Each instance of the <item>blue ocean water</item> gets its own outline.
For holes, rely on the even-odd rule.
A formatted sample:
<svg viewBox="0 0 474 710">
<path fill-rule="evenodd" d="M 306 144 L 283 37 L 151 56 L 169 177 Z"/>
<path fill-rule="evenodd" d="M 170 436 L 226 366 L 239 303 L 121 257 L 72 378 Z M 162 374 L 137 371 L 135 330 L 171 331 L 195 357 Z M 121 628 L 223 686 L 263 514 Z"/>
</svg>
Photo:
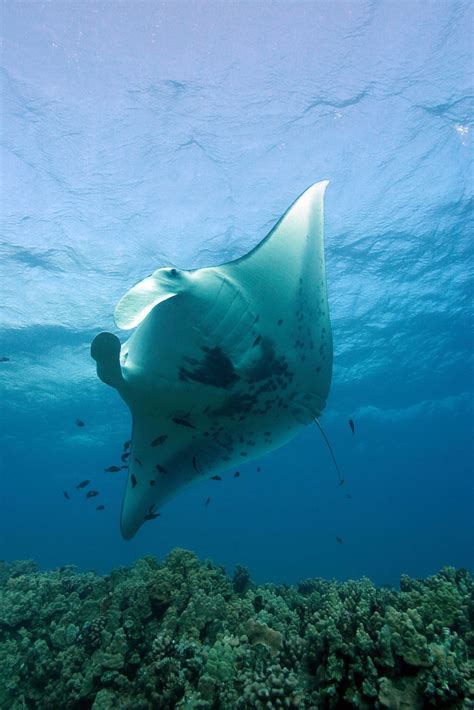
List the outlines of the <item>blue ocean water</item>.
<svg viewBox="0 0 474 710">
<path fill-rule="evenodd" d="M 255 581 L 295 581 L 305 577 L 368 578 L 395 585 L 401 572 L 423 577 L 448 564 L 473 569 L 472 191 L 473 11 L 469 2 L 105 2 L 9 2 L 2 4 L 2 191 L 0 343 L 1 426 L 0 558 L 33 558 L 44 568 L 67 564 L 103 572 L 148 553 L 161 557 L 178 545 L 232 569 L 237 562 L 248 566 Z M 340 488 L 328 451 L 315 426 L 262 460 L 241 467 L 241 477 L 203 483 L 180 495 L 128 543 L 120 538 L 119 515 L 125 474 L 104 474 L 104 468 L 117 462 L 130 430 L 130 414 L 116 393 L 98 380 L 89 352 L 91 339 L 102 330 L 116 331 L 113 321 L 115 303 L 132 285 L 160 266 L 198 267 L 235 259 L 257 244 L 296 197 L 314 181 L 330 179 L 325 205 L 327 277 L 334 342 L 333 386 L 322 421 L 347 482 Z M 89 501 L 74 488 L 81 479 L 90 479 L 101 497 Z"/>
</svg>

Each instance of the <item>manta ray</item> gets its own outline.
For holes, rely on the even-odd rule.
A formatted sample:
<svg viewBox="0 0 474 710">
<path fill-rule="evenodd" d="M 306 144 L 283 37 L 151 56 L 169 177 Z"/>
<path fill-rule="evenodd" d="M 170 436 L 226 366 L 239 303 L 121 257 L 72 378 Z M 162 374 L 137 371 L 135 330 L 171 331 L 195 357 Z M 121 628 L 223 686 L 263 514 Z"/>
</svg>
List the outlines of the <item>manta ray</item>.
<svg viewBox="0 0 474 710">
<path fill-rule="evenodd" d="M 145 520 L 155 517 L 153 512 L 187 486 L 253 460 L 285 444 L 322 413 L 330 388 L 332 369 L 332 338 L 326 286 L 323 229 L 323 203 L 327 180 L 312 185 L 290 206 L 266 237 L 246 255 L 222 265 L 189 270 L 163 266 L 134 286 L 118 302 L 114 314 L 117 327 L 134 332 L 122 346 L 117 335 L 103 331 L 92 341 L 91 350 L 100 380 L 116 389 L 131 411 L 133 423 L 130 450 L 128 478 L 121 511 L 121 533 L 126 540 L 133 537 Z"/>
</svg>

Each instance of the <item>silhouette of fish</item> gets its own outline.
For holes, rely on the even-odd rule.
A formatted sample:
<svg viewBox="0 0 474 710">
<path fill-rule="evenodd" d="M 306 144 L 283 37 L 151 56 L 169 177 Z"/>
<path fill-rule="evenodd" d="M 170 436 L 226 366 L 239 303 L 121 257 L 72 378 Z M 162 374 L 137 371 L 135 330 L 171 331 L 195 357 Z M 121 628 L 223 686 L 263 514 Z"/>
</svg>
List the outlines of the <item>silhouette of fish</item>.
<svg viewBox="0 0 474 710">
<path fill-rule="evenodd" d="M 154 512 L 154 505 L 151 505 L 148 512 L 144 517 L 144 521 L 153 520 L 157 518 L 161 515 L 159 512 Z"/>
<path fill-rule="evenodd" d="M 105 506 L 104 505 L 101 505 L 97 506 L 96 510 L 99 511 L 101 511 L 105 509 Z"/>
<path fill-rule="evenodd" d="M 86 480 L 88 479 L 81 481 L 78 485 L 77 483 L 76 489 L 82 489 L 86 487 L 90 484 L 90 480 Z"/>
<path fill-rule="evenodd" d="M 91 490 L 87 492 L 86 497 L 87 498 L 91 498 L 95 497 L 100 494 L 99 493 L 97 490 Z"/>
<path fill-rule="evenodd" d="M 106 468 L 103 470 L 106 472 L 117 472 L 121 470 L 121 468 L 117 466 L 113 465 Z"/>
<path fill-rule="evenodd" d="M 210 478 L 210 480 L 222 481 L 222 479 L 219 475 L 215 475 Z"/>
<path fill-rule="evenodd" d="M 68 500 L 70 500 L 70 496 L 67 491 L 63 491 L 63 493 L 64 497 Z"/>
<path fill-rule="evenodd" d="M 342 538 L 341 538 L 337 536 L 336 535 L 336 540 L 338 544 L 343 544 L 343 542 Z"/>
<path fill-rule="evenodd" d="M 155 447 L 162 444 L 167 440 L 168 436 L 166 435 L 159 435 L 161 436 L 157 436 L 151 443 L 151 446 Z"/>
<path fill-rule="evenodd" d="M 354 421 L 351 419 L 349 419 L 349 425 L 352 432 L 353 435 L 355 432 L 355 428 Z"/>
<path fill-rule="evenodd" d="M 10 358 L 5 356 L 1 356 L 0 358 L 0 362 L 2 363 L 5 362 L 9 362 L 10 360 Z"/>
<path fill-rule="evenodd" d="M 181 418 L 173 417 L 172 420 L 175 423 L 179 425 L 194 429 L 196 429 L 196 427 L 192 424 L 186 420 Z"/>
<path fill-rule="evenodd" d="M 156 518 L 160 517 L 161 514 L 159 513 L 148 513 L 148 514 L 144 516 L 144 520 L 147 521 L 156 519 Z"/>
<path fill-rule="evenodd" d="M 76 422 L 75 422 L 78 427 L 83 427 L 85 426 L 85 422 L 79 419 L 76 419 Z"/>
</svg>

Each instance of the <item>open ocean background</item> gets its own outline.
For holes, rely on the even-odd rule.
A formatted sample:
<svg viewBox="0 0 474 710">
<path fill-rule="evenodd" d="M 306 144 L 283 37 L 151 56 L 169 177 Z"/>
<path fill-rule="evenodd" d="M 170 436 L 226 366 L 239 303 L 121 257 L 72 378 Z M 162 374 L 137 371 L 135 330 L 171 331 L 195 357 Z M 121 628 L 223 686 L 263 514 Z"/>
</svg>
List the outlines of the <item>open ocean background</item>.
<svg viewBox="0 0 474 710">
<path fill-rule="evenodd" d="M 104 572 L 149 553 L 162 558 L 172 547 L 183 546 L 232 570 L 237 562 L 248 567 L 254 580 L 294 582 L 305 577 L 370 578 L 377 583 L 396 584 L 401 573 L 425 577 L 447 564 L 474 569 L 472 247 L 473 137 L 473 4 L 453 1 L 367 2 L 12 2 L 3 2 L 1 166 L 0 319 L 0 366 L 0 559 L 32 558 L 45 568 L 68 564 Z M 332 391 L 322 421 L 347 481 L 342 488 L 316 426 L 264 459 L 241 467 L 241 478 L 198 484 L 162 509 L 163 518 L 146 525 L 131 542 L 120 539 L 119 516 L 125 473 L 105 474 L 103 468 L 117 463 L 130 430 L 130 416 L 118 394 L 100 382 L 89 354 L 90 341 L 100 330 L 114 330 L 114 304 L 132 285 L 160 266 L 199 267 L 237 258 L 257 244 L 296 197 L 314 181 L 330 179 L 326 200 L 326 265 L 335 354 Z M 101 497 L 89 500 L 74 488 L 81 479 L 90 479 Z"/>
</svg>

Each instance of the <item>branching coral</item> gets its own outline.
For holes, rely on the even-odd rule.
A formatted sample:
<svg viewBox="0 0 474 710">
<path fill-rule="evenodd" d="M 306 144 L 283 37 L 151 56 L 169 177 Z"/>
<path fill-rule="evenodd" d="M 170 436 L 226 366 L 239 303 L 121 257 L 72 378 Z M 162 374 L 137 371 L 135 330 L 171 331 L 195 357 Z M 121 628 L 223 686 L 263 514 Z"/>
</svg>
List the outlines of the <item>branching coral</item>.
<svg viewBox="0 0 474 710">
<path fill-rule="evenodd" d="M 252 584 L 241 567 L 231 581 L 220 567 L 199 560 L 192 553 L 177 549 L 161 564 L 149 556 L 140 560 L 131 568 L 115 570 L 105 578 L 68 568 L 40 573 L 31 562 L 0 564 L 0 706 L 17 710 L 28 708 L 78 708 L 140 710 L 145 708 L 191 710 L 299 708 L 309 710 L 328 708 L 468 708 L 473 704 L 472 670 L 474 585 L 468 572 L 448 568 L 425 581 L 402 578 L 400 591 L 374 587 L 367 579 L 342 584 L 314 578 L 295 587 Z"/>
</svg>

